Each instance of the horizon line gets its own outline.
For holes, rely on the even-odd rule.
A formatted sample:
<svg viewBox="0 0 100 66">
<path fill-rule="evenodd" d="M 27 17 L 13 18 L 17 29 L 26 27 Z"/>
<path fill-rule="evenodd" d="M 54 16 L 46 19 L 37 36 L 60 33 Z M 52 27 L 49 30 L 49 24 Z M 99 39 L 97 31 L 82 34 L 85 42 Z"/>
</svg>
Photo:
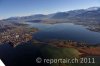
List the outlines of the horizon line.
<svg viewBox="0 0 100 66">
<path fill-rule="evenodd" d="M 2 18 L 0 16 L 0 20 L 2 20 L 11 18 L 22 17 L 31 16 L 34 15 L 32 16 L 36 15 L 40 15 L 38 14 L 44 15 L 55 14 L 53 13 L 65 12 L 76 10 L 79 10 L 84 9 L 82 10 L 95 7 L 99 7 L 100 9 L 100 6 L 92 6 L 94 7 L 90 7 L 78 9 L 72 9 L 64 11 L 60 11 L 49 13 L 38 13 L 26 15 L 21 15 L 8 17 Z"/>
</svg>

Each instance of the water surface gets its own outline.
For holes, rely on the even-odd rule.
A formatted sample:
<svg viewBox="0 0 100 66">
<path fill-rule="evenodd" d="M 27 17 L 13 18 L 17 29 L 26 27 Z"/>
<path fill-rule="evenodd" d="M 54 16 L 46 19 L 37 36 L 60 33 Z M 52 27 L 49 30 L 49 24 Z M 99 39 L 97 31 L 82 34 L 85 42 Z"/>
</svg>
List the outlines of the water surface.
<svg viewBox="0 0 100 66">
<path fill-rule="evenodd" d="M 74 23 L 64 23 L 50 24 L 36 23 L 27 23 L 30 24 L 31 27 L 34 27 L 40 29 L 40 31 L 34 34 L 34 38 L 39 40 L 46 41 L 44 40 L 57 39 L 72 40 L 80 42 L 85 42 L 93 44 L 96 43 L 100 43 L 100 33 L 98 32 L 91 31 L 87 29 L 86 28 L 85 26 L 73 24 Z"/>
</svg>

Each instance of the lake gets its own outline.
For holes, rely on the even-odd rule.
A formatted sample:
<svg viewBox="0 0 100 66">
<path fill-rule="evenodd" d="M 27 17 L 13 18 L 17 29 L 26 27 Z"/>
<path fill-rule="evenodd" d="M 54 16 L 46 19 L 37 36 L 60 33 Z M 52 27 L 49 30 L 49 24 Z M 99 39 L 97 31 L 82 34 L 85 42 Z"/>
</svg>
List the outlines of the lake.
<svg viewBox="0 0 100 66">
<path fill-rule="evenodd" d="M 54 56 L 56 55 L 58 55 L 55 57 L 62 56 L 63 57 L 64 55 L 63 54 L 67 54 L 67 52 L 65 51 L 65 49 L 64 50 L 65 52 L 62 54 L 61 52 L 60 52 L 61 50 L 58 49 L 63 49 L 63 48 L 56 48 L 51 46 L 50 48 L 47 44 L 40 44 L 38 45 L 38 44 L 35 44 L 28 42 L 26 44 L 18 45 L 17 47 L 13 48 L 10 44 L 2 44 L 2 45 L 0 45 L 0 59 L 6 64 L 6 66 L 49 66 L 49 65 L 44 65 L 44 64 L 36 64 L 36 59 L 37 57 L 43 57 L 43 58 L 46 58 L 46 57 L 50 56 L 50 59 L 52 57 L 53 54 Z M 66 39 L 66 40 L 74 40 L 74 41 L 79 41 L 80 42 L 81 41 L 89 42 L 89 43 L 100 43 L 99 39 L 100 40 L 100 33 L 97 32 L 90 31 L 86 29 L 87 28 L 81 25 L 76 25 L 71 23 L 58 23 L 59 24 L 27 23 L 30 24 L 30 27 L 35 27 L 35 28 L 38 28 L 40 30 L 34 34 L 34 36 L 33 36 L 35 39 L 41 40 L 41 41 L 50 40 L 50 39 Z M 99 62 L 100 57 L 95 57 L 96 60 L 96 63 L 97 65 L 96 65 L 95 64 L 93 65 L 92 63 L 91 66 L 97 66 L 100 65 L 98 62 Z M 80 64 L 84 66 L 89 66 L 86 63 L 85 65 L 82 64 Z M 57 53 L 57 54 L 55 54 L 55 55 L 53 53 Z M 76 66 L 80 66 L 80 65 L 76 65 Z M 51 56 L 49 55 L 51 53 Z M 67 47 L 66 49 L 68 49 Z M 52 54 L 51 52 L 53 52 Z M 74 64 L 73 66 L 75 66 Z M 47 46 L 46 45 L 47 45 Z M 68 50 L 67 51 L 68 51 Z M 54 51 L 55 51 L 55 52 Z M 50 53 L 49 52 L 50 52 Z M 66 52 L 66 53 L 65 53 Z M 70 52 L 71 53 L 71 52 Z"/>
<path fill-rule="evenodd" d="M 87 29 L 86 28 L 85 26 L 73 24 L 74 23 L 63 23 L 51 24 L 37 23 L 28 23 L 26 24 L 30 24 L 31 27 L 34 27 L 39 29 L 39 31 L 38 32 L 34 34 L 34 38 L 39 40 L 44 41 L 52 39 L 56 39 L 67 40 L 71 40 L 81 42 L 85 42 L 93 44 L 100 43 L 100 33 L 98 32 L 91 31 Z"/>
</svg>

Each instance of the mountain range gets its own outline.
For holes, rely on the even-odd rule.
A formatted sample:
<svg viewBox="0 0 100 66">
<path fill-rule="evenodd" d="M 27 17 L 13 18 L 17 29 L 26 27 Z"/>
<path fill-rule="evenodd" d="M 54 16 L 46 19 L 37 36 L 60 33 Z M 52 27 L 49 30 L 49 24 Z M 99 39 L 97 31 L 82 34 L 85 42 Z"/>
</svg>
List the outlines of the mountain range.
<svg viewBox="0 0 100 66">
<path fill-rule="evenodd" d="M 43 22 L 57 21 L 61 20 L 66 21 L 72 21 L 70 22 L 74 21 L 87 22 L 87 21 L 91 22 L 100 23 L 99 20 L 100 22 L 100 7 L 89 7 L 91 8 L 83 9 L 74 10 L 63 12 L 59 12 L 51 14 L 46 15 L 42 14 L 30 15 L 30 16 L 16 17 L 9 17 L 11 18 L 1 20 L 1 21 L 14 22 L 41 22 L 45 21 Z"/>
</svg>

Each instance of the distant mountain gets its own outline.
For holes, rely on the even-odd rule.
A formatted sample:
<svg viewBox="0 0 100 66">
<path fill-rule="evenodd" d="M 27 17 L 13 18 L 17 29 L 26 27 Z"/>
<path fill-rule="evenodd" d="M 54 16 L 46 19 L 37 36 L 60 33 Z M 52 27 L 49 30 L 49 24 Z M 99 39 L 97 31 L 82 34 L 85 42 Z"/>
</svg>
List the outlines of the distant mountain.
<svg viewBox="0 0 100 66">
<path fill-rule="evenodd" d="M 89 8 L 85 9 L 88 11 L 100 10 L 100 7 L 91 7 Z"/>
<path fill-rule="evenodd" d="M 100 7 L 93 7 L 86 9 L 74 10 L 66 12 L 63 12 L 57 13 L 51 18 L 56 19 L 54 18 L 58 19 L 62 19 L 67 18 L 65 19 L 70 18 L 77 18 L 84 19 L 82 18 L 88 19 L 86 18 L 93 19 L 100 19 Z"/>
<path fill-rule="evenodd" d="M 37 14 L 35 15 L 28 16 L 22 17 L 20 18 L 22 19 L 29 20 L 29 19 L 33 20 L 31 19 L 41 19 L 46 18 L 46 15 L 41 14 Z"/>
<path fill-rule="evenodd" d="M 17 17 L 11 17 L 7 19 L 4 19 L 5 22 L 6 20 L 9 21 L 24 21 L 36 19 L 42 19 L 46 17 L 46 15 L 41 14 L 38 14 L 29 16 Z"/>
<path fill-rule="evenodd" d="M 48 20 L 53 19 L 57 19 L 55 20 L 60 19 L 66 20 L 69 19 L 78 19 L 83 20 L 87 19 L 92 20 L 96 20 L 96 21 L 100 20 L 100 7 L 90 7 L 92 8 L 83 9 L 73 10 L 65 12 L 60 12 L 46 15 L 40 14 L 33 15 L 29 16 L 19 17 L 12 17 L 4 20 L 6 21 L 15 22 L 13 21 L 18 22 L 23 22 L 24 21 L 25 22 L 30 21 L 34 21 L 34 20 L 38 22 L 39 21 L 40 23 L 42 19 L 43 20 L 47 19 L 45 20 L 50 19 Z"/>
<path fill-rule="evenodd" d="M 53 19 L 64 19 L 68 17 L 69 15 L 69 13 L 63 12 L 60 12 L 53 14 L 54 15 L 50 18 Z"/>
<path fill-rule="evenodd" d="M 81 9 L 79 10 L 74 10 L 66 12 L 70 14 L 69 15 L 68 17 L 75 17 L 75 16 L 83 13 L 86 12 L 85 10 Z"/>
<path fill-rule="evenodd" d="M 76 17 L 88 19 L 100 19 L 100 8 L 96 9 L 95 7 L 95 9 L 89 8 L 89 10 L 85 9 L 87 10 L 85 12 L 78 15 L 76 15 Z"/>
</svg>

